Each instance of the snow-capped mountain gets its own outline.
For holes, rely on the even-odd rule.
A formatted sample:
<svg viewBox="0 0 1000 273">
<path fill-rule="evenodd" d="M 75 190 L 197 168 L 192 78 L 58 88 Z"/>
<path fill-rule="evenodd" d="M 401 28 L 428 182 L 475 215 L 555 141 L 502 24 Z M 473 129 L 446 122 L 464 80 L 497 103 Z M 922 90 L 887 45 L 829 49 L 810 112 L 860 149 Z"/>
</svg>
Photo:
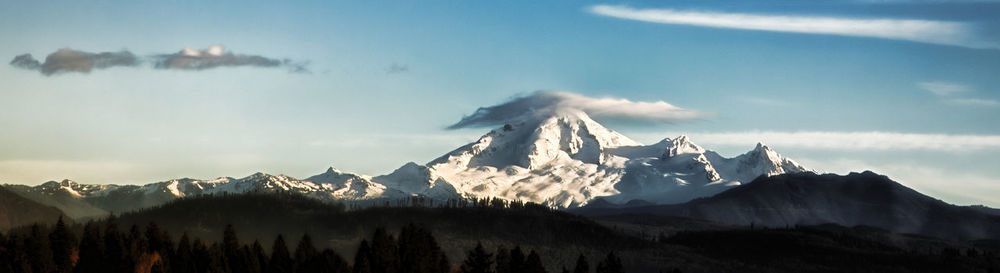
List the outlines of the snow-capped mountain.
<svg viewBox="0 0 1000 273">
<path fill-rule="evenodd" d="M 492 130 L 474 142 L 458 148 L 424 165 L 409 163 L 388 174 L 373 177 L 343 172 L 331 167 L 326 172 L 301 180 L 289 176 L 258 173 L 242 178 L 225 177 L 209 180 L 184 178 L 142 185 L 86 185 L 67 180 L 60 182 L 48 182 L 35 187 L 7 185 L 16 192 L 45 204 L 62 208 L 89 205 L 100 209 L 90 209 L 70 216 L 89 215 L 100 212 L 116 212 L 158 205 L 177 198 L 205 194 L 260 192 L 294 192 L 324 200 L 367 201 L 420 196 L 434 199 L 473 198 L 495 197 L 540 203 L 559 208 L 578 207 L 598 198 L 614 203 L 625 203 L 638 200 L 659 204 L 680 203 L 696 198 L 713 195 L 731 187 L 750 182 L 758 176 L 808 171 L 804 167 L 778 154 L 763 144 L 744 154 L 729 159 L 697 145 L 685 136 L 665 139 L 652 145 L 643 145 L 601 125 L 580 111 L 561 111 L 557 114 L 539 118 L 523 119 Z"/>
<path fill-rule="evenodd" d="M 113 212 L 122 212 L 159 205 L 178 198 L 203 194 L 238 194 L 252 192 L 292 192 L 324 200 L 364 200 L 382 198 L 400 198 L 403 194 L 393 190 L 387 190 L 384 186 L 371 182 L 370 178 L 350 173 L 346 173 L 330 168 L 327 172 L 302 180 L 287 176 L 258 173 L 242 178 L 223 177 L 210 180 L 203 180 L 187 178 L 177 179 L 143 185 L 93 185 L 81 184 L 68 180 L 60 182 L 51 181 L 32 187 L 21 185 L 5 185 L 5 187 L 20 195 L 44 204 L 60 208 L 70 216 L 76 218 L 98 216 Z"/>
<path fill-rule="evenodd" d="M 306 181 L 320 185 L 321 189 L 319 192 L 327 193 L 329 198 L 355 200 L 371 199 L 389 195 L 394 192 L 397 195 L 402 195 L 392 190 L 386 192 L 387 188 L 383 185 L 372 182 L 370 177 L 358 175 L 358 174 L 342 172 L 332 167 L 330 167 L 326 172 L 307 178 Z"/>
<path fill-rule="evenodd" d="M 806 171 L 807 169 L 760 144 L 751 152 L 732 158 L 726 158 L 693 143 L 685 136 L 664 140 L 652 145 L 642 145 L 597 123 L 581 112 L 564 112 L 557 115 L 505 125 L 488 133 L 476 141 L 453 151 L 427 164 L 424 173 L 427 179 L 450 183 L 462 197 L 499 197 L 541 203 L 556 207 L 578 207 L 598 197 L 617 203 L 624 203 L 636 199 L 657 203 L 678 203 L 720 192 L 730 187 L 751 181 L 758 176 Z"/>
</svg>

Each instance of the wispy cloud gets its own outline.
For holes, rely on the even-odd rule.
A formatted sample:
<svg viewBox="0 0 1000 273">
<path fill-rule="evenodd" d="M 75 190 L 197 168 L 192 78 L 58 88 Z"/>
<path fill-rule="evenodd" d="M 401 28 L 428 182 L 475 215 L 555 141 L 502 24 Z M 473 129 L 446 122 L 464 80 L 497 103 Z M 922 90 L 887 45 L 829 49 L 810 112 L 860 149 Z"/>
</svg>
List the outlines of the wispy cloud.
<svg viewBox="0 0 1000 273">
<path fill-rule="evenodd" d="M 402 64 L 393 63 L 393 64 L 386 68 L 386 74 L 398 74 L 402 73 L 409 72 L 409 66 Z"/>
<path fill-rule="evenodd" d="M 957 105 L 972 106 L 988 106 L 993 107 L 1000 106 L 1000 101 L 990 99 L 968 98 L 960 98 L 956 99 L 950 99 L 946 102 Z"/>
<path fill-rule="evenodd" d="M 619 120 L 663 122 L 667 123 L 694 120 L 706 117 L 707 113 L 681 108 L 663 101 L 649 102 L 637 102 L 613 97 L 594 98 L 563 91 L 537 91 L 529 95 L 517 97 L 497 105 L 480 108 L 471 115 L 465 117 L 447 128 L 451 129 L 493 126 L 500 125 L 515 120 L 543 115 L 549 115 L 563 111 L 581 111 L 595 118 L 606 118 Z"/>
<path fill-rule="evenodd" d="M 970 91 L 969 87 L 961 84 L 946 82 L 921 82 L 916 84 L 922 89 L 939 96 L 948 96 L 966 92 Z"/>
<path fill-rule="evenodd" d="M 698 133 L 688 133 L 694 142 L 707 146 L 719 145 L 740 146 L 751 146 L 758 142 L 762 142 L 774 147 L 783 148 L 798 148 L 824 150 L 851 151 L 870 150 L 884 151 L 893 150 L 917 150 L 955 152 L 961 153 L 979 151 L 990 149 L 1000 149 L 1000 135 L 964 135 L 942 134 L 901 133 L 893 132 L 828 132 L 816 131 L 794 132 L 759 131 L 749 131 L 747 132 Z M 643 138 L 670 136 L 677 134 L 661 134 L 654 136 L 648 136 Z"/>
<path fill-rule="evenodd" d="M 48 55 L 44 62 L 37 61 L 31 54 L 16 55 L 8 64 L 23 69 L 36 70 L 47 76 L 69 72 L 88 73 L 94 70 L 120 66 L 138 66 L 147 61 L 157 68 L 166 69 L 202 70 L 220 67 L 252 66 L 259 67 L 284 67 L 293 72 L 308 72 L 307 63 L 303 62 L 294 62 L 288 59 L 278 59 L 265 57 L 257 55 L 235 54 L 226 50 L 220 44 L 201 50 L 186 48 L 178 52 L 169 54 L 158 54 L 144 58 L 138 57 L 130 51 L 106 52 L 94 53 L 66 48 L 60 49 Z"/>
<path fill-rule="evenodd" d="M 856 0 L 856 2 L 862 3 L 885 4 L 909 4 L 932 3 L 991 3 L 1000 2 L 1000 0 Z"/>
<path fill-rule="evenodd" d="M 769 106 L 779 106 L 788 105 L 790 102 L 780 99 L 769 98 L 754 96 L 734 96 L 733 99 L 740 102 L 745 103 L 760 105 Z"/>
<path fill-rule="evenodd" d="M 588 8 L 591 13 L 603 16 L 654 23 L 686 25 L 721 28 L 798 33 L 867 37 L 979 48 L 997 48 L 995 43 L 977 41 L 969 25 L 957 22 L 911 19 L 875 18 L 850 18 L 818 16 L 784 15 L 765 15 L 757 14 L 691 11 L 685 11 L 670 9 L 638 9 L 625 6 L 595 5 Z"/>
<path fill-rule="evenodd" d="M 933 94 L 940 98 L 944 102 L 948 104 L 962 106 L 982 106 L 991 107 L 1000 106 L 1000 101 L 991 99 L 962 97 L 957 98 L 954 96 L 958 95 L 970 93 L 974 91 L 974 89 L 966 85 L 956 83 L 935 81 L 937 82 L 921 82 L 917 84 L 920 88 Z"/>
</svg>

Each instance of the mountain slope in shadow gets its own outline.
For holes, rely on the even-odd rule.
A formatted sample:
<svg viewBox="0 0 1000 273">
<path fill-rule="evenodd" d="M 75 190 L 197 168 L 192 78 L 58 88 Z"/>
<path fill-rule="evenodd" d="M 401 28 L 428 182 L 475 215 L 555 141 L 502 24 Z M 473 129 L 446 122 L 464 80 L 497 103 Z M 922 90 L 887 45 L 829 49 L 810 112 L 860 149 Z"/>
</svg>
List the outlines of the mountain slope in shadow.
<svg viewBox="0 0 1000 273">
<path fill-rule="evenodd" d="M 657 215 L 687 217 L 731 225 L 779 227 L 833 223 L 846 226 L 871 226 L 901 233 L 912 233 L 948 239 L 968 240 L 1000 238 L 1000 216 L 988 213 L 984 208 L 956 206 L 928 196 L 900 184 L 882 175 L 867 171 L 862 173 L 852 173 L 844 176 L 833 174 L 817 174 L 808 172 L 759 177 L 752 183 L 731 189 L 711 197 L 697 199 L 683 204 L 634 207 L 599 207 L 578 209 L 574 211 L 586 215 L 609 215 L 625 213 L 641 213 Z"/>
<path fill-rule="evenodd" d="M 60 210 L 54 207 L 44 205 L 26 198 L 20 196 L 0 186 L 0 232 L 11 228 L 39 223 L 46 224 L 54 224 L 63 214 Z"/>
</svg>

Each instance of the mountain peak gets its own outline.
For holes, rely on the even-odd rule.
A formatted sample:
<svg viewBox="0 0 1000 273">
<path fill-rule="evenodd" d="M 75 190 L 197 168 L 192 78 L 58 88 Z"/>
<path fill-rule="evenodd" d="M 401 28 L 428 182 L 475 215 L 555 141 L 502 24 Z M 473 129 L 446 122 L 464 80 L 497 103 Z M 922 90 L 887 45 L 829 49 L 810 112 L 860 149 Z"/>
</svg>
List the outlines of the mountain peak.
<svg viewBox="0 0 1000 273">
<path fill-rule="evenodd" d="M 759 152 L 770 153 L 774 153 L 774 151 L 768 146 L 762 142 L 758 142 L 755 147 L 752 151 Z"/>
<path fill-rule="evenodd" d="M 743 174 L 742 181 L 746 182 L 751 181 L 757 176 L 762 175 L 769 176 L 787 173 L 793 173 L 809 171 L 809 170 L 795 162 L 782 156 L 761 142 L 758 142 L 754 149 L 744 154 L 737 157 L 741 163 L 738 166 L 739 172 Z"/>
<path fill-rule="evenodd" d="M 690 141 L 689 137 L 685 135 L 682 135 L 670 141 L 669 146 L 663 156 L 663 158 L 668 158 L 683 154 L 702 154 L 706 150 Z"/>
<path fill-rule="evenodd" d="M 637 146 L 642 145 L 627 137 L 605 127 L 593 120 L 582 111 L 566 110 L 542 115 L 525 115 L 532 117 L 518 120 L 491 131 L 474 142 L 459 148 L 429 163 L 428 166 L 443 164 L 457 165 L 462 168 L 488 166 L 500 169 L 510 166 L 517 166 L 529 169 L 536 169 L 558 159 L 577 160 L 592 164 L 602 163 L 604 149 L 626 146 Z"/>
<path fill-rule="evenodd" d="M 79 184 L 72 180 L 68 179 L 64 179 L 59 183 L 61 186 L 72 187 Z"/>
</svg>

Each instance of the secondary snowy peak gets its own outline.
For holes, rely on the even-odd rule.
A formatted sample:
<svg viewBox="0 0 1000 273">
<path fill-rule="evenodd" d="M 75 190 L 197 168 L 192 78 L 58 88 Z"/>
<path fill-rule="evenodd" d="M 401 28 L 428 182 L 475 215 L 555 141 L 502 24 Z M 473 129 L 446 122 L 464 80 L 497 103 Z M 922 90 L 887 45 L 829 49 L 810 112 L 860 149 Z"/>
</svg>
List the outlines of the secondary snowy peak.
<svg viewBox="0 0 1000 273">
<path fill-rule="evenodd" d="M 706 151 L 705 156 L 726 179 L 743 184 L 751 182 L 760 175 L 770 176 L 788 173 L 795 173 L 809 171 L 811 170 L 802 166 L 790 159 L 784 157 L 762 143 L 758 143 L 756 147 L 750 151 L 741 155 L 731 158 L 726 158 L 712 151 Z"/>
<path fill-rule="evenodd" d="M 782 156 L 762 143 L 758 143 L 754 149 L 747 153 L 736 157 L 738 163 L 736 171 L 741 177 L 742 181 L 748 182 L 760 175 L 772 176 L 787 173 L 792 173 L 810 171 L 810 170 L 793 161 Z"/>
<path fill-rule="evenodd" d="M 396 190 L 407 196 L 417 195 L 440 199 L 451 199 L 460 197 L 453 186 L 439 177 L 435 171 L 425 166 L 410 162 L 390 173 L 390 174 L 374 177 L 373 181 L 381 184 L 390 189 Z"/>
<path fill-rule="evenodd" d="M 662 157 L 663 159 L 675 157 L 679 155 L 686 154 L 703 154 L 706 150 L 690 141 L 686 135 L 682 135 L 670 141 L 667 150 Z"/>
<path fill-rule="evenodd" d="M 350 199 L 352 200 L 372 198 L 382 195 L 387 187 L 373 182 L 370 177 L 360 175 L 352 173 L 342 172 L 332 167 L 325 172 L 308 178 L 305 180 L 317 184 L 332 198 Z"/>
<path fill-rule="evenodd" d="M 475 167 L 488 166 L 500 169 L 509 166 L 517 166 L 529 169 L 536 169 L 557 159 L 577 160 L 592 164 L 601 164 L 606 158 L 605 149 L 627 146 L 636 146 L 640 144 L 616 132 L 606 128 L 589 118 L 585 113 L 577 111 L 564 111 L 559 114 L 532 119 L 524 119 L 512 124 L 507 124 L 488 133 L 475 142 L 459 148 L 429 163 L 430 166 L 445 164 L 462 167 Z"/>
<path fill-rule="evenodd" d="M 304 180 L 308 181 L 321 184 L 330 184 L 339 186 L 343 186 L 354 182 L 365 181 L 369 181 L 370 179 L 366 177 L 356 174 L 352 173 L 343 172 L 332 167 L 330 167 L 326 172 L 316 175 L 310 177 Z"/>
<path fill-rule="evenodd" d="M 81 184 L 68 179 L 65 179 L 59 182 L 55 181 L 49 181 L 33 188 L 34 190 L 43 193 L 51 195 L 60 192 L 64 192 L 76 197 L 83 197 L 102 194 L 118 187 L 115 185 L 97 185 Z"/>
</svg>

